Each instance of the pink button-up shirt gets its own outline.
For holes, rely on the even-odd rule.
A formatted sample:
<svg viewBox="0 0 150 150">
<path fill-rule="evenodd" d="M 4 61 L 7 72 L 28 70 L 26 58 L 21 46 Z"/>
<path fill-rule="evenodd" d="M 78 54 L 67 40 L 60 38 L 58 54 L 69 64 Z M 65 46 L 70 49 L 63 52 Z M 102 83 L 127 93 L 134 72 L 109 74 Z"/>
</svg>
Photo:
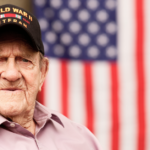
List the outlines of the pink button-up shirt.
<svg viewBox="0 0 150 150">
<path fill-rule="evenodd" d="M 100 150 L 99 145 L 97 140 L 94 136 L 88 129 L 81 125 L 75 123 L 70 120 L 57 112 L 51 111 L 48 110 L 48 109 L 37 102 L 36 101 L 36 105 L 34 115 L 34 119 L 36 123 L 36 132 L 35 136 L 27 130 L 22 127 L 18 124 L 10 121 L 1 116 L 0 117 L 0 150 Z"/>
</svg>

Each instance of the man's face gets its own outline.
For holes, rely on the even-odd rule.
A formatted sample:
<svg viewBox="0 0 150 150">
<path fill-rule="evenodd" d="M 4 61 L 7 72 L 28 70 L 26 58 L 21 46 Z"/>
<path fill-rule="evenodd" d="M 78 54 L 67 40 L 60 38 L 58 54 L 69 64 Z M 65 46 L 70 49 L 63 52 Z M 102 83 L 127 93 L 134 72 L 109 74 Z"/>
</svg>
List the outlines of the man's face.
<svg viewBox="0 0 150 150">
<path fill-rule="evenodd" d="M 43 82 L 43 77 L 44 77 L 40 68 L 39 61 L 40 60 L 39 53 L 32 50 L 32 49 L 29 45 L 24 42 L 20 41 L 12 41 L 8 40 L 6 41 L 0 42 L 0 114 L 1 114 L 5 117 L 15 116 L 31 112 L 31 110 L 34 110 L 34 106 L 37 94 Z"/>
</svg>

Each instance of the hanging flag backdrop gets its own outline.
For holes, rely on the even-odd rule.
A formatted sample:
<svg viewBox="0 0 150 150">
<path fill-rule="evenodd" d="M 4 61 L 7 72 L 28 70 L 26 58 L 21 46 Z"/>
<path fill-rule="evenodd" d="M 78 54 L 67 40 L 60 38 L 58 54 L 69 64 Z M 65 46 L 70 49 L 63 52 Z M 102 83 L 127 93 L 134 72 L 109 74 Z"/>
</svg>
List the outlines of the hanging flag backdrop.
<svg viewBox="0 0 150 150">
<path fill-rule="evenodd" d="M 150 150 L 150 1 L 148 0 L 62 0 L 33 0 L 35 14 L 39 21 L 42 32 L 42 38 L 45 50 L 45 55 L 49 58 L 50 64 L 48 75 L 44 84 L 42 92 L 39 95 L 39 101 L 51 109 L 57 110 L 69 118 L 88 127 L 96 136 L 100 142 L 102 150 Z"/>
</svg>

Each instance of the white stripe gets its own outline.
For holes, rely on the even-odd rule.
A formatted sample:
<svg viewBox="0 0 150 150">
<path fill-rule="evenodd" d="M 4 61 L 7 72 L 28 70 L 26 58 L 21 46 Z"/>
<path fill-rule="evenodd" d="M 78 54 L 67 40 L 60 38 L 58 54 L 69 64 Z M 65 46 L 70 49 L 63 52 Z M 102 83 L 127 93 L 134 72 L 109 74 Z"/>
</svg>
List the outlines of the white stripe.
<svg viewBox="0 0 150 150">
<path fill-rule="evenodd" d="M 49 58 L 50 62 L 49 70 L 46 80 L 46 86 L 45 90 L 46 89 L 45 93 L 46 97 L 46 106 L 49 108 L 60 112 L 61 110 L 61 96 L 60 92 L 61 88 L 60 83 L 61 83 L 60 78 L 61 73 L 60 72 L 60 62 L 58 60 L 54 59 L 51 58 L 50 60 Z"/>
<path fill-rule="evenodd" d="M 111 96 L 110 89 L 110 68 L 108 63 L 104 62 L 98 62 L 94 63 L 92 68 L 93 76 L 93 97 L 94 101 L 95 123 L 95 131 L 96 135 L 100 142 L 101 146 L 103 150 L 110 150 L 111 148 L 111 126 L 111 101 L 110 94 Z"/>
<path fill-rule="evenodd" d="M 85 126 L 85 111 L 86 113 L 85 105 L 85 101 L 84 80 L 84 74 L 83 63 L 78 61 L 71 61 L 68 65 L 68 80 L 69 85 L 68 85 L 69 103 L 69 117 L 74 121 L 78 123 L 84 124 Z"/>
<path fill-rule="evenodd" d="M 145 71 L 146 79 L 145 77 L 146 91 L 146 99 L 145 103 L 146 111 L 146 150 L 150 150 L 150 6 L 149 8 L 150 4 L 150 0 L 145 0 L 144 11 L 145 9 L 145 51 L 144 55 L 145 65 L 145 69 L 146 73 Z"/>
<path fill-rule="evenodd" d="M 136 69 L 135 62 L 135 26 L 135 5 L 134 0 L 119 0 L 118 3 L 118 22 L 119 26 L 118 37 L 119 67 L 119 90 L 120 108 L 119 112 L 120 118 L 120 136 L 119 141 L 120 139 L 120 145 L 119 150 L 136 150 L 137 148 L 137 114 L 136 91 L 137 91 L 136 86 L 136 72 L 135 67 Z"/>
</svg>

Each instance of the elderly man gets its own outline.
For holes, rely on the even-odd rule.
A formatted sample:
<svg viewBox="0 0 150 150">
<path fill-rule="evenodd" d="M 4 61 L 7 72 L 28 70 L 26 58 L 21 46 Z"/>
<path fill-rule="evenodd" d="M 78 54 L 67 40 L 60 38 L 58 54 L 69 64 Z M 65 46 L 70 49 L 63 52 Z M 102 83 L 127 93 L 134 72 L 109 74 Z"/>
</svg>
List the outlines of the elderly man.
<svg viewBox="0 0 150 150">
<path fill-rule="evenodd" d="M 41 33 L 39 25 L 37 19 L 33 15 L 19 7 L 11 5 L 4 5 L 0 7 L 0 150 L 11 150 L 9 149 L 18 150 L 100 150 L 97 139 L 90 132 L 90 131 L 81 125 L 76 124 L 57 112 L 47 110 L 47 109 L 36 101 L 38 91 L 40 91 L 48 70 L 48 66 L 49 64 L 48 60 L 44 55 L 44 50 L 43 45 L 41 39 Z"/>
</svg>

